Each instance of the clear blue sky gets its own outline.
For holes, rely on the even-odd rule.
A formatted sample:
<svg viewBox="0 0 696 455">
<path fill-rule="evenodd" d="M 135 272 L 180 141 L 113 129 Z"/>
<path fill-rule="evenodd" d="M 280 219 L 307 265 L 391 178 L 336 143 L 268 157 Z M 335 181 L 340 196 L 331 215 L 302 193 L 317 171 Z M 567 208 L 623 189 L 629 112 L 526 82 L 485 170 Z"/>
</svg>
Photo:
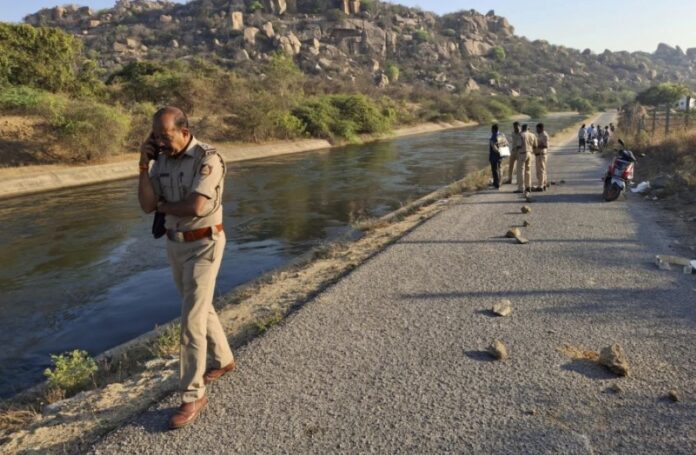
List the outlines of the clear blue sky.
<svg viewBox="0 0 696 455">
<path fill-rule="evenodd" d="M 655 50 L 659 41 L 672 45 L 679 45 L 683 48 L 696 47 L 696 1 L 688 0 L 527 0 L 523 2 L 510 0 L 400 0 L 396 3 L 419 7 L 442 14 L 461 9 L 475 9 L 485 13 L 491 9 L 508 18 L 518 33 L 531 39 L 544 39 L 554 44 L 561 44 L 579 49 L 590 48 L 599 53 L 607 48 L 611 50 L 642 50 L 650 52 Z M 0 21 L 18 22 L 26 15 L 42 8 L 72 2 L 59 0 L 0 0 Z M 115 0 L 72 0 L 76 3 L 98 9 L 112 6 Z"/>
</svg>

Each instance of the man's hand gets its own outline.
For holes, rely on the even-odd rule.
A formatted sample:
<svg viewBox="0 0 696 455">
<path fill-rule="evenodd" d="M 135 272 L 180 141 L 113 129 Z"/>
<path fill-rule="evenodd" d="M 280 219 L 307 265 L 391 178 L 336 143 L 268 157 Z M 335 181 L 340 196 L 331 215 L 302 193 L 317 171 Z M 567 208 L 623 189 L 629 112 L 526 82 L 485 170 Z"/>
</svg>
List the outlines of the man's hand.
<svg viewBox="0 0 696 455">
<path fill-rule="evenodd" d="M 154 138 L 151 132 L 147 139 L 142 144 L 140 148 L 140 165 L 148 165 L 150 161 L 155 159 L 156 155 L 157 146 L 154 141 Z"/>
</svg>

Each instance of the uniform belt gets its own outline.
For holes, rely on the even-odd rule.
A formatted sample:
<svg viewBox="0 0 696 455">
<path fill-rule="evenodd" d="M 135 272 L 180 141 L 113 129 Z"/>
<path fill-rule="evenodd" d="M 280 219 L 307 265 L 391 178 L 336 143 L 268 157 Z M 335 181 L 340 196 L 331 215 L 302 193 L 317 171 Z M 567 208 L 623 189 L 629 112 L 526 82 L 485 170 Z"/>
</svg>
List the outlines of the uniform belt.
<svg viewBox="0 0 696 455">
<path fill-rule="evenodd" d="M 207 237 L 211 237 L 213 233 L 217 233 L 223 230 L 223 224 L 219 224 L 212 227 L 207 227 L 194 230 L 181 232 L 173 230 L 167 230 L 167 236 L 169 240 L 180 243 L 196 241 Z"/>
</svg>

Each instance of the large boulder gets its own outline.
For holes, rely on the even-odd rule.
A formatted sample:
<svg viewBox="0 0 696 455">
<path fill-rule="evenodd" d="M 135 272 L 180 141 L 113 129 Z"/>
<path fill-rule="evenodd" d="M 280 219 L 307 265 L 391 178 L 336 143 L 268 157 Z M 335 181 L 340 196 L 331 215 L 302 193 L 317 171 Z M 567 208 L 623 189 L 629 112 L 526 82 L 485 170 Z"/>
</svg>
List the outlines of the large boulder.
<svg viewBox="0 0 696 455">
<path fill-rule="evenodd" d="M 239 11 L 235 11 L 231 13 L 231 26 L 232 30 L 236 31 L 240 31 L 244 29 L 244 26 L 243 13 Z"/>
<path fill-rule="evenodd" d="M 258 34 L 259 30 L 258 28 L 254 27 L 246 27 L 243 34 L 244 36 L 244 41 L 247 45 L 251 46 L 255 46 L 256 44 L 256 35 Z"/>
<path fill-rule="evenodd" d="M 466 57 L 484 56 L 489 52 L 492 47 L 493 46 L 483 41 L 475 40 L 465 40 L 461 42 L 460 47 L 462 54 Z"/>
<path fill-rule="evenodd" d="M 266 22 L 262 27 L 262 29 L 265 35 L 270 39 L 274 38 L 275 34 L 273 26 L 274 25 L 270 22 Z"/>
<path fill-rule="evenodd" d="M 284 14 L 287 10 L 287 5 L 286 0 L 265 0 L 265 6 L 267 11 L 274 14 L 280 15 Z"/>
<path fill-rule="evenodd" d="M 467 93 L 475 92 L 480 91 L 480 87 L 478 83 L 473 79 L 469 78 L 465 84 L 464 87 L 464 91 Z"/>
</svg>

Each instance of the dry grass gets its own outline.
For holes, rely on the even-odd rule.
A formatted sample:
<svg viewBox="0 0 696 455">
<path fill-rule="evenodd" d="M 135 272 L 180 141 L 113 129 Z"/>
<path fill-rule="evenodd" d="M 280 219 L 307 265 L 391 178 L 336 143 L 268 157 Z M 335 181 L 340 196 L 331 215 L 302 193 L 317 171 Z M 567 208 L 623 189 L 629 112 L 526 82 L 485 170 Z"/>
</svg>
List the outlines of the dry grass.
<svg viewBox="0 0 696 455">
<path fill-rule="evenodd" d="M 4 432 L 11 432 L 16 431 L 25 427 L 39 414 L 31 408 L 27 409 L 8 408 L 8 409 L 0 409 L 0 435 Z"/>
</svg>

